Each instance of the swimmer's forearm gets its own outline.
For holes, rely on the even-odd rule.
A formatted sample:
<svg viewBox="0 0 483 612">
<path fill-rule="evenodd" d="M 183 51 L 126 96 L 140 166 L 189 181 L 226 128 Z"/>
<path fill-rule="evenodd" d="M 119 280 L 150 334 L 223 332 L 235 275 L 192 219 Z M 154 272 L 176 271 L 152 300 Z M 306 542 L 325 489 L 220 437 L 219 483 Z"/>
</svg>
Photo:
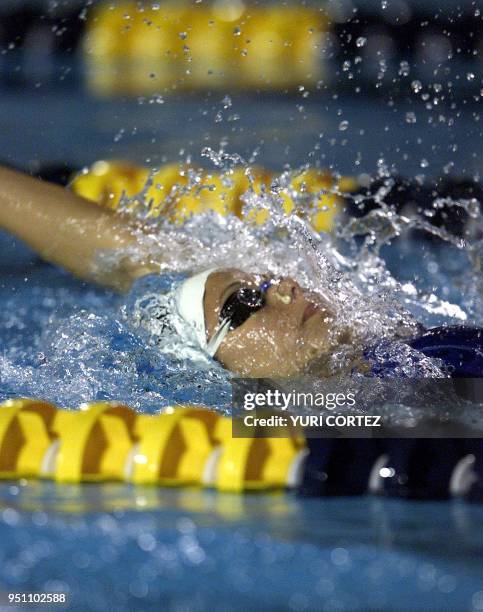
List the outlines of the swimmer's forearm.
<svg viewBox="0 0 483 612">
<path fill-rule="evenodd" d="M 99 252 L 124 249 L 136 243 L 134 227 L 123 217 L 81 198 L 61 187 L 35 179 L 23 174 L 0 167 L 0 228 L 7 230 L 24 241 L 44 258 L 65 268 L 80 277 L 106 284 L 118 289 L 126 290 L 134 278 L 147 272 L 125 260 L 111 275 L 103 277 L 96 273 L 94 263 Z"/>
</svg>

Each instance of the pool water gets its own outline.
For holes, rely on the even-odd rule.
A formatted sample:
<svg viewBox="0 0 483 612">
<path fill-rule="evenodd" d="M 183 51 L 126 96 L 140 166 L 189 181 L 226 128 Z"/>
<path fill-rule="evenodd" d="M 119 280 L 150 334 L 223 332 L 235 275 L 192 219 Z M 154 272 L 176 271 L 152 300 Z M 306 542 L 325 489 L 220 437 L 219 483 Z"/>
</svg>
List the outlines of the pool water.
<svg viewBox="0 0 483 612">
<path fill-rule="evenodd" d="M 156 412 L 167 406 L 191 402 L 227 409 L 230 403 L 231 393 L 228 375 L 222 367 L 212 364 L 204 370 L 197 364 L 184 363 L 165 356 L 156 347 L 148 348 L 142 337 L 127 323 L 123 323 L 122 308 L 130 299 L 78 280 L 61 270 L 41 261 L 23 245 L 7 236 L 2 236 L 1 243 L 5 250 L 0 288 L 3 306 L 0 316 L 0 332 L 3 349 L 1 357 L 0 397 L 41 397 L 60 406 L 75 407 L 86 401 L 105 400 L 121 401 L 144 412 Z"/>
<path fill-rule="evenodd" d="M 455 502 L 412 502 L 364 497 L 350 498 L 298 499 L 290 494 L 233 496 L 192 489 L 181 490 L 109 485 L 58 486 L 49 482 L 1 482 L 0 487 L 0 591 L 68 591 L 72 610 L 255 610 L 427 610 L 457 612 L 483 610 L 483 506 Z M 224 139 L 229 149 L 273 169 L 315 161 L 346 174 L 375 173 L 382 158 L 390 169 L 411 177 L 455 173 L 471 176 L 478 172 L 480 160 L 475 150 L 476 114 L 472 100 L 453 108 L 448 104 L 432 110 L 419 98 L 390 104 L 379 98 L 359 102 L 352 97 L 263 98 L 264 113 L 258 99 L 235 95 L 229 112 L 241 115 L 233 124 L 212 122 L 222 107 L 221 98 L 167 98 L 162 106 L 139 104 L 137 100 L 95 101 L 76 90 L 59 94 L 40 88 L 24 98 L 12 91 L 0 94 L 0 138 L 4 159 L 17 165 L 63 160 L 77 167 L 103 157 L 124 158 L 152 165 L 198 155 L 204 146 L 218 148 Z M 69 408 L 93 399 L 116 399 L 149 413 L 176 402 L 195 401 L 222 409 L 229 405 L 229 378 L 223 370 L 199 371 L 187 365 L 185 369 L 146 346 L 119 315 L 125 299 L 85 283 L 41 261 L 16 240 L 0 234 L 0 399 L 15 396 L 38 396 Z M 462 305 L 458 286 L 444 282 L 448 275 L 457 278 L 465 259 L 452 250 L 441 268 L 441 252 L 425 257 L 426 269 L 422 269 L 420 253 L 428 251 L 419 239 L 387 254 L 388 265 L 401 280 L 418 281 L 429 293 L 436 285 L 442 299 Z M 428 325 L 448 320 L 440 313 L 418 312 Z M 416 112 L 418 124 L 407 124 L 407 112 Z M 345 117 L 351 119 L 345 132 L 338 128 Z"/>
<path fill-rule="evenodd" d="M 483 507 L 455 502 L 413 502 L 367 498 L 298 499 L 288 495 L 222 495 L 194 489 L 180 490 L 107 485 L 57 486 L 51 483 L 14 483 L 0 486 L 1 590 L 59 590 L 68 592 L 73 610 L 158 610 L 250 610 L 256 608 L 272 610 L 435 610 L 452 612 L 481 609 L 482 542 Z"/>
<path fill-rule="evenodd" d="M 149 285 L 140 280 L 128 295 L 120 295 L 77 279 L 60 269 L 42 261 L 18 240 L 0 233 L 0 244 L 3 254 L 0 270 L 0 294 L 2 302 L 0 313 L 0 337 L 3 349 L 0 355 L 0 400 L 12 397 L 40 397 L 60 406 L 74 408 L 87 401 L 113 400 L 122 402 L 142 412 L 154 413 L 167 406 L 185 403 L 196 403 L 209 406 L 225 412 L 230 409 L 231 397 L 230 374 L 216 362 L 178 357 L 180 348 L 173 354 L 163 353 L 163 345 L 150 345 L 151 336 L 133 324 L 137 299 L 150 292 Z M 481 316 L 476 308 L 470 318 L 464 308 L 468 296 L 461 289 L 461 266 L 468 265 L 466 253 L 445 245 L 417 241 L 406 237 L 385 250 L 386 267 L 404 284 L 412 282 L 417 274 L 417 286 L 423 295 L 437 297 L 433 303 L 427 303 L 418 296 L 404 296 L 405 305 L 427 326 L 449 323 L 481 324 Z M 167 273 L 156 285 L 156 291 L 168 290 L 179 275 Z"/>
<path fill-rule="evenodd" d="M 255 608 L 283 610 L 479 610 L 482 604 L 481 579 L 483 573 L 483 507 L 462 502 L 413 502 L 362 497 L 358 498 L 298 499 L 289 493 L 238 496 L 191 489 L 163 489 L 115 484 L 62 486 L 47 482 L 18 482 L 0 483 L 0 582 L 2 590 L 43 591 L 54 590 L 68 591 L 72 610 L 158 610 L 246 610 Z M 89 285 L 40 260 L 18 241 L 3 235 L 2 249 L 0 330 L 2 342 L 0 396 L 39 396 L 70 408 L 90 399 L 118 399 L 149 413 L 176 402 L 195 401 L 221 408 L 228 406 L 230 390 L 227 374 L 211 370 L 212 385 L 206 386 L 206 374 L 189 367 L 184 370 L 152 349 L 147 349 L 118 316 L 125 298 Z M 393 254 L 392 266 L 400 269 L 399 257 Z M 410 268 L 400 271 L 410 277 Z"/>
</svg>

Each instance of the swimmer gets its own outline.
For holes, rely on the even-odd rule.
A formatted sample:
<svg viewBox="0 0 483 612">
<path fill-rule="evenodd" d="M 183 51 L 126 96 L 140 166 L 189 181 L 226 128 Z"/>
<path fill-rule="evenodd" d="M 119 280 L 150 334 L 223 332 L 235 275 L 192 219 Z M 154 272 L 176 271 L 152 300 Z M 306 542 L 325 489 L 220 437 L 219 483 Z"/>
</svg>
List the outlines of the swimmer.
<svg viewBox="0 0 483 612">
<path fill-rule="evenodd" d="M 289 377 L 308 371 L 324 373 L 324 365 L 334 351 L 351 346 L 352 330 L 338 327 L 334 309 L 327 299 L 304 290 L 293 278 L 273 279 L 232 269 L 211 269 L 191 277 L 181 283 L 160 305 L 163 319 L 162 323 L 177 331 L 182 340 L 196 344 L 206 354 L 216 359 L 228 370 L 245 377 Z M 140 236 L 149 236 L 149 228 L 133 218 L 98 206 L 62 188 L 5 168 L 0 168 L 0 227 L 24 241 L 46 260 L 63 267 L 79 277 L 127 293 L 138 279 L 163 271 L 163 261 L 153 260 Z M 482 330 L 461 327 L 458 331 L 455 327 L 431 330 L 415 339 L 417 350 L 438 357 L 437 347 L 443 344 L 450 363 L 460 376 L 482 376 Z M 98 266 L 99 253 L 122 252 L 114 267 Z M 359 354 L 354 362 L 365 366 L 364 355 Z"/>
</svg>

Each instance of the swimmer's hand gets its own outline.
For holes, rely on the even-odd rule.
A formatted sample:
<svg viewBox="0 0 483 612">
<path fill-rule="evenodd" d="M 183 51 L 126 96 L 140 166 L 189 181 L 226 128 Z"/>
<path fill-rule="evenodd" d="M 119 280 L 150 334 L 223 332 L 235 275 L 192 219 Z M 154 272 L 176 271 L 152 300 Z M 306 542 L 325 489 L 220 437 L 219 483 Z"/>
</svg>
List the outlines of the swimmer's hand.
<svg viewBox="0 0 483 612">
<path fill-rule="evenodd" d="M 127 291 L 136 278 L 159 270 L 159 265 L 153 262 L 141 263 L 128 255 L 136 250 L 139 235 L 143 233 L 144 228 L 124 216 L 98 206 L 60 187 L 5 168 L 0 167 L 0 228 L 13 234 L 25 242 L 47 261 L 60 265 L 81 278 L 103 284 L 120 291 Z M 100 254 L 123 250 L 127 255 L 117 258 L 116 263 L 103 272 L 98 263 Z"/>
</svg>

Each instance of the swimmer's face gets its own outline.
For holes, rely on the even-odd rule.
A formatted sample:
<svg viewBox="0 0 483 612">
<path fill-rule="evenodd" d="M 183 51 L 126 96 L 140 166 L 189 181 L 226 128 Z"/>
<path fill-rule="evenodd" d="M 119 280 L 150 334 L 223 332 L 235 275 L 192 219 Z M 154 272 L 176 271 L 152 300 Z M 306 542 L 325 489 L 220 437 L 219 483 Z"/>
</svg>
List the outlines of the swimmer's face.
<svg viewBox="0 0 483 612">
<path fill-rule="evenodd" d="M 289 278 L 283 278 L 272 283 L 264 295 L 264 305 L 248 317 L 245 322 L 229 332 L 218 349 L 216 357 L 226 368 L 242 376 L 249 377 L 280 377 L 291 376 L 304 371 L 314 360 L 331 351 L 335 345 L 330 331 L 334 322 L 334 311 L 317 295 L 311 294 L 301 289 L 297 282 Z M 234 269 L 217 271 L 211 274 L 207 280 L 204 300 L 205 320 L 209 340 L 220 323 L 220 313 L 228 298 L 242 287 L 257 289 L 263 279 Z"/>
</svg>

